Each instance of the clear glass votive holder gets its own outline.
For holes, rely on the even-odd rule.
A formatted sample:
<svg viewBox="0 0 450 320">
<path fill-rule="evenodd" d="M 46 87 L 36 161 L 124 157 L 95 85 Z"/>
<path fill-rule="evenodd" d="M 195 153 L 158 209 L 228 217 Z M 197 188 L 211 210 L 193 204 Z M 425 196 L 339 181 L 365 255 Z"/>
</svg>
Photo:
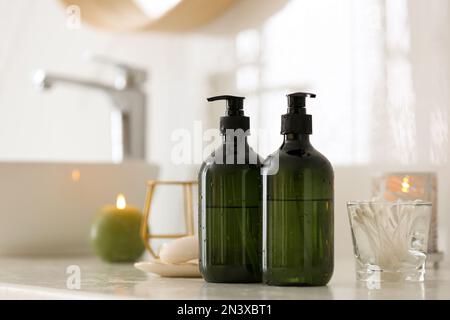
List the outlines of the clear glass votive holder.
<svg viewBox="0 0 450 320">
<path fill-rule="evenodd" d="M 356 278 L 361 281 L 380 282 L 423 281 L 425 273 L 425 262 L 427 254 L 427 246 L 432 210 L 432 203 L 417 200 L 411 201 L 385 202 L 381 201 L 352 201 L 347 203 L 348 213 L 351 229 L 356 267 Z"/>
</svg>

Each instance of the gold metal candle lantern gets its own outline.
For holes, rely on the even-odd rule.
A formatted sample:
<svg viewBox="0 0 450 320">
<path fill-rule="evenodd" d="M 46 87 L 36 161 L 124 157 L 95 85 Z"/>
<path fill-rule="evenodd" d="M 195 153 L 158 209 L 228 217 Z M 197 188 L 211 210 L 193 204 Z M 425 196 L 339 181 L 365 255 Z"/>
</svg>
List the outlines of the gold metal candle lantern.
<svg viewBox="0 0 450 320">
<path fill-rule="evenodd" d="M 437 179 L 435 173 L 425 172 L 405 173 L 407 172 L 397 172 L 393 173 L 386 173 L 373 179 L 373 196 L 389 201 L 405 200 L 406 201 L 413 201 L 418 199 L 432 203 L 432 212 L 428 245 L 428 261 L 433 267 L 438 267 L 438 263 L 442 260 L 442 253 L 438 252 L 437 219 Z"/>
<path fill-rule="evenodd" d="M 166 181 L 150 180 L 147 184 L 147 190 L 143 220 L 141 226 L 141 236 L 145 246 L 150 254 L 157 259 L 158 256 L 151 247 L 150 241 L 153 239 L 173 239 L 191 235 L 194 235 L 193 187 L 198 183 L 195 181 Z M 183 191 L 184 213 L 185 227 L 186 233 L 170 234 L 152 234 L 152 229 L 149 223 L 150 219 L 152 202 L 155 190 L 157 186 L 178 186 L 182 187 Z"/>
</svg>

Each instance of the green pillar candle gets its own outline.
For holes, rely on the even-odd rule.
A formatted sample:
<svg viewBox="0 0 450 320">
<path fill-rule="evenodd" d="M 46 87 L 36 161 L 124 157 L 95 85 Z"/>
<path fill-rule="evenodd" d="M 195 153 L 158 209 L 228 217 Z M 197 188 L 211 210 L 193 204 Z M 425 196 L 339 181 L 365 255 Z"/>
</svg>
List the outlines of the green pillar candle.
<svg viewBox="0 0 450 320">
<path fill-rule="evenodd" d="M 125 197 L 120 193 L 117 198 L 117 202 L 115 206 L 111 205 L 104 206 L 96 216 L 92 224 L 90 235 L 92 244 L 95 251 L 103 260 L 110 262 L 134 262 L 142 255 L 145 249 L 144 245 L 140 236 L 140 227 L 142 219 L 142 214 L 139 209 L 126 205 Z"/>
</svg>

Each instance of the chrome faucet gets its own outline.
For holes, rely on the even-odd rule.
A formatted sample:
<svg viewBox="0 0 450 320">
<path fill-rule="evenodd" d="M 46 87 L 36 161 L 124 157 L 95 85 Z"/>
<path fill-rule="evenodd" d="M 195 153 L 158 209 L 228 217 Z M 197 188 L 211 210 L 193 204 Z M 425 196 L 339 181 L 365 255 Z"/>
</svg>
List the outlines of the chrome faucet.
<svg viewBox="0 0 450 320">
<path fill-rule="evenodd" d="M 147 73 L 145 70 L 132 67 L 122 63 L 117 62 L 105 57 L 97 56 L 91 56 L 90 60 L 110 65 L 116 68 L 116 73 L 113 85 L 73 77 L 59 74 L 48 73 L 43 70 L 37 70 L 34 74 L 33 81 L 37 88 L 41 90 L 47 90 L 56 84 L 62 84 L 73 85 L 103 91 L 110 97 L 113 103 L 111 114 L 112 161 L 119 162 L 125 159 L 145 159 L 146 155 L 146 93 L 142 87 L 147 79 Z"/>
</svg>

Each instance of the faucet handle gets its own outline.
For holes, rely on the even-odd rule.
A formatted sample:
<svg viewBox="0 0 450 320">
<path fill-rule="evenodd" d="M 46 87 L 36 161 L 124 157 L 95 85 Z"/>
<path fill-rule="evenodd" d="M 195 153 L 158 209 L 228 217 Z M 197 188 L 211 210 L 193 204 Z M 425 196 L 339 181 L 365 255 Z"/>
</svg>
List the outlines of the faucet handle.
<svg viewBox="0 0 450 320">
<path fill-rule="evenodd" d="M 83 56 L 87 60 L 97 63 L 112 66 L 117 69 L 117 74 L 114 82 L 116 87 L 119 89 L 123 89 L 123 88 L 142 84 L 146 82 L 147 78 L 147 71 L 144 69 L 131 66 L 104 55 L 93 54 L 90 52 L 85 52 Z"/>
</svg>

